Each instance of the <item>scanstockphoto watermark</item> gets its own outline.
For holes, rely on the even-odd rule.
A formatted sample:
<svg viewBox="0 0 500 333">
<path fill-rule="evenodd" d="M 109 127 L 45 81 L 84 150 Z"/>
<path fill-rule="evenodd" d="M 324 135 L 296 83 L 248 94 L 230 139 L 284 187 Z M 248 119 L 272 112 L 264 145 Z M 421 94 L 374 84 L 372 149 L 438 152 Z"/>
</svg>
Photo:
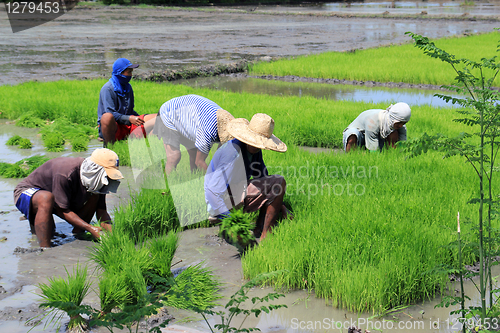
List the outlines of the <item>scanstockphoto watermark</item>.
<svg viewBox="0 0 500 333">
<path fill-rule="evenodd" d="M 287 180 L 287 186 L 286 191 L 287 195 L 307 195 L 309 199 L 317 195 L 340 196 L 363 196 L 366 192 L 366 179 L 379 177 L 379 171 L 378 166 L 373 166 L 355 165 L 353 161 L 351 165 L 340 166 L 332 165 L 311 165 L 308 161 L 306 164 L 301 166 L 273 166 L 268 168 L 270 174 L 282 174 Z"/>
<path fill-rule="evenodd" d="M 337 320 L 330 318 L 323 318 L 323 320 L 301 320 L 298 318 L 292 318 L 290 328 L 299 331 L 327 331 L 331 330 L 340 331 L 346 331 L 350 328 L 354 327 L 369 331 L 389 331 L 393 330 L 402 332 L 407 331 L 421 331 L 425 332 L 433 330 L 449 330 L 458 331 L 462 330 L 464 323 L 460 318 L 446 318 L 444 321 L 438 318 L 415 320 L 399 321 L 383 320 L 376 320 L 368 318 L 363 318 L 344 320 Z M 490 318 L 481 325 L 481 322 L 473 318 L 465 320 L 465 325 L 470 328 L 479 327 L 486 329 L 496 330 L 500 329 L 500 318 Z"/>
</svg>

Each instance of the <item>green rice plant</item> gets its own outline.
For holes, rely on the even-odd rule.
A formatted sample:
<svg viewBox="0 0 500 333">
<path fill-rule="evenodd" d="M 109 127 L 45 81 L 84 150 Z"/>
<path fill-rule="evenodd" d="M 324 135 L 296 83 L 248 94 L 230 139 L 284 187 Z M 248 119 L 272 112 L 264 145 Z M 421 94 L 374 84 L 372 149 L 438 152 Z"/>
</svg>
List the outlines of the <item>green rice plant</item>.
<svg viewBox="0 0 500 333">
<path fill-rule="evenodd" d="M 195 309 L 206 310 L 217 305 L 216 301 L 222 297 L 218 294 L 219 288 L 219 283 L 213 274 L 209 269 L 202 267 L 202 263 L 196 265 L 190 266 L 180 273 L 175 279 L 175 284 L 172 285 L 172 289 L 165 303 L 166 305 L 180 309 Z"/>
<path fill-rule="evenodd" d="M 138 192 L 132 193 L 129 204 L 119 206 L 114 213 L 114 223 L 113 232 L 122 234 L 134 242 L 140 242 L 158 236 L 165 235 L 169 232 L 178 228 L 179 224 L 174 204 L 171 196 L 164 190 L 142 189 Z"/>
<path fill-rule="evenodd" d="M 31 157 L 21 160 L 13 164 L 8 163 L 0 162 L 0 176 L 7 178 L 24 178 L 28 176 L 31 172 L 44 163 L 50 159 L 40 155 L 36 155 Z"/>
<path fill-rule="evenodd" d="M 22 149 L 30 149 L 32 148 L 32 144 L 30 140 L 26 138 L 22 138 L 19 142 L 19 148 Z"/>
<path fill-rule="evenodd" d="M 124 304 L 130 303 L 131 299 L 130 291 L 127 287 L 127 276 L 124 274 L 114 274 L 108 273 L 104 271 L 99 280 L 99 295 L 101 311 L 101 317 L 109 313 L 114 309 Z"/>
<path fill-rule="evenodd" d="M 80 152 L 87 151 L 88 143 L 89 145 L 90 139 L 87 137 L 75 137 L 71 139 L 70 142 L 72 146 L 72 151 L 76 152 Z"/>
<path fill-rule="evenodd" d="M 45 126 L 46 126 L 46 121 L 37 117 L 32 113 L 28 113 L 20 116 L 16 121 L 16 126 L 22 127 L 33 128 L 41 128 Z"/>
<path fill-rule="evenodd" d="M 232 210 L 229 217 L 223 219 L 219 230 L 219 234 L 226 236 L 230 239 L 233 244 L 237 244 L 241 249 L 245 249 L 249 245 L 255 241 L 255 237 L 253 231 L 256 225 L 256 220 L 258 216 L 258 212 L 250 213 L 243 213 L 243 207 Z"/>
<path fill-rule="evenodd" d="M 10 146 L 19 145 L 21 140 L 22 139 L 24 139 L 18 135 L 15 135 L 13 136 L 7 140 L 6 145 L 12 145 Z"/>
<path fill-rule="evenodd" d="M 252 75 L 269 74 L 281 76 L 292 75 L 317 78 L 331 78 L 353 80 L 387 82 L 401 82 L 417 84 L 426 84 L 441 85 L 452 84 L 455 74 L 451 68 L 443 67 L 439 62 L 424 55 L 413 48 L 411 44 L 385 46 L 371 49 L 344 52 L 331 52 L 302 56 L 292 59 L 284 59 L 272 62 L 263 62 L 255 64 L 250 70 Z M 495 55 L 498 38 L 498 32 L 464 37 L 452 37 L 436 40 L 436 45 L 458 56 L 478 61 L 480 56 L 489 57 Z M 494 81 L 494 86 L 499 86 L 498 78 Z"/>
<path fill-rule="evenodd" d="M 52 131 L 48 132 L 44 132 L 42 135 L 42 139 L 47 150 L 47 151 L 52 152 L 60 152 L 64 150 L 64 146 L 65 142 L 64 137 L 62 133 L 58 131 Z"/>
<path fill-rule="evenodd" d="M 277 288 L 293 289 L 297 288 L 314 290 L 317 297 L 325 298 L 331 305 L 354 311 L 383 311 L 398 305 L 406 305 L 418 300 L 432 298 L 445 287 L 447 279 L 446 273 L 433 270 L 440 265 L 448 265 L 458 261 L 456 248 L 442 247 L 453 239 L 453 221 L 449 217 L 449 211 L 458 209 L 469 215 L 473 210 L 466 202 L 477 192 L 466 166 L 456 158 L 444 160 L 436 153 L 430 153 L 418 159 L 406 159 L 402 149 L 393 149 L 380 154 L 367 154 L 361 150 L 351 154 L 325 154 L 313 155 L 291 146 L 284 155 L 266 151 L 263 156 L 270 173 L 282 174 L 287 181 L 286 198 L 294 208 L 295 220 L 282 221 L 264 241 L 244 254 L 242 264 L 245 277 L 252 278 L 261 273 L 287 269 L 290 273 L 276 276 L 271 280 Z M 474 242 L 473 237 L 461 240 L 468 245 L 462 251 L 464 262 L 473 263 L 477 258 L 471 246 Z"/>
<path fill-rule="evenodd" d="M 18 148 L 25 149 L 30 149 L 32 148 L 32 144 L 30 140 L 26 138 L 23 138 L 18 135 L 15 135 L 8 139 L 8 140 L 6 143 L 6 145 L 10 145 L 12 146 L 17 145 L 21 146 Z"/>
<path fill-rule="evenodd" d="M 152 265 L 151 271 L 161 277 L 167 278 L 172 276 L 171 270 L 172 260 L 177 249 L 178 245 L 178 234 L 174 231 L 170 231 L 167 235 L 163 235 L 159 236 L 153 238 L 148 241 L 146 246 L 149 250 L 151 255 Z"/>
<path fill-rule="evenodd" d="M 44 301 L 39 306 L 48 310 L 45 316 L 51 318 L 49 323 L 55 320 L 56 322 L 61 320 L 61 312 L 65 312 L 70 317 L 70 321 L 68 325 L 68 330 L 84 330 L 86 326 L 86 320 L 80 316 L 79 308 L 82 304 L 83 300 L 89 293 L 90 283 L 87 279 L 87 267 L 81 268 L 77 265 L 71 275 L 65 267 L 67 275 L 67 279 L 61 278 L 49 278 L 48 283 L 41 283 L 38 285 L 41 290 L 41 296 Z"/>
<path fill-rule="evenodd" d="M 119 141 L 116 141 L 116 142 L 112 144 L 108 144 L 107 148 L 112 150 L 119 156 L 119 160 L 120 166 L 129 166 L 131 165 L 128 144 L 128 140 L 123 140 Z"/>
<path fill-rule="evenodd" d="M 235 93 L 205 89 L 197 89 L 180 85 L 166 84 L 159 84 L 148 82 L 133 82 L 136 107 L 141 113 L 157 113 L 160 106 L 166 101 L 174 97 L 187 94 L 199 94 L 212 100 L 237 117 L 251 118 L 253 114 L 261 112 L 268 114 L 274 119 L 276 124 L 274 134 L 288 144 L 336 148 L 342 147 L 342 132 L 362 111 L 373 108 L 387 109 L 389 103 L 365 103 L 319 99 L 309 96 L 297 97 L 258 95 L 247 93 Z M 74 123 L 73 118 L 79 118 L 80 114 L 74 115 L 71 107 L 64 108 L 65 98 L 57 99 L 48 92 L 56 89 L 82 91 L 82 96 L 78 96 L 79 108 L 84 108 L 85 122 L 79 123 L 95 127 L 96 116 L 95 107 L 99 96 L 91 90 L 107 82 L 103 80 L 95 81 L 65 81 L 23 84 L 16 86 L 0 86 L 0 99 L 8 101 L 0 106 L 1 113 L 11 119 L 19 118 L 19 111 L 25 108 L 34 109 L 33 103 L 38 107 L 44 109 L 46 104 L 58 109 L 54 104 L 61 103 L 65 112 L 60 111 L 53 114 L 59 119 L 65 118 Z M 428 106 L 412 106 L 413 118 L 407 125 L 410 137 L 423 133 L 430 128 L 435 128 L 437 132 L 445 134 L 458 134 L 468 127 L 458 123 L 451 123 L 453 116 L 446 108 L 436 108 Z M 119 154 L 121 165 L 131 165 L 128 140 L 127 143 L 118 142 L 111 147 Z M 137 152 L 145 156 L 149 154 L 148 150 L 139 149 L 145 145 L 137 141 Z M 45 98 L 40 98 L 40 91 L 46 91 Z M 157 152 L 154 147 L 151 151 L 154 158 Z M 159 147 L 158 154 L 163 154 Z"/>
</svg>

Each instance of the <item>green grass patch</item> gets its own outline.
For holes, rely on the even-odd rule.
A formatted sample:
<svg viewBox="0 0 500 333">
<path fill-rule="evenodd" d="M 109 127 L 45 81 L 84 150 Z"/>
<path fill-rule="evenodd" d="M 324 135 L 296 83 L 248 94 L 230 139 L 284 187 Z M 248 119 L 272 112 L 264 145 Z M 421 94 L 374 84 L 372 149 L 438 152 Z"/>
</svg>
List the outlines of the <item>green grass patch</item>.
<svg viewBox="0 0 500 333">
<path fill-rule="evenodd" d="M 187 94 L 199 94 L 214 101 L 235 116 L 250 119 L 253 114 L 261 112 L 272 116 L 276 123 L 275 134 L 287 144 L 326 147 L 341 147 L 343 130 L 363 111 L 372 108 L 388 108 L 387 103 L 371 103 L 324 100 L 308 96 L 300 97 L 288 97 L 226 92 L 192 88 L 180 85 L 164 84 L 157 84 L 149 82 L 133 82 L 135 94 L 136 111 L 140 113 L 157 113 L 160 106 L 169 99 Z M 42 83 L 27 83 L 15 86 L 0 86 L 0 98 L 7 101 L 0 109 L 5 116 L 11 119 L 18 119 L 20 110 L 35 110 L 36 115 L 51 120 L 65 118 L 71 123 L 77 122 L 92 127 L 97 119 L 97 106 L 100 87 L 107 81 L 98 80 L 94 81 L 62 81 Z M 457 134 L 465 128 L 462 124 L 451 123 L 454 114 L 447 109 L 441 109 L 428 106 L 413 106 L 412 119 L 407 125 L 410 137 L 432 129 L 443 134 Z M 124 146 L 117 148 L 116 144 L 112 149 L 120 149 L 124 154 L 119 154 L 121 165 L 130 165 L 127 159 Z M 65 91 L 79 91 L 78 97 L 72 94 L 66 97 Z M 75 102 L 73 96 L 78 106 L 78 111 L 73 111 L 77 106 L 71 107 Z M 42 98 L 41 91 L 47 91 Z M 58 129 L 62 134 L 65 130 Z M 47 109 L 51 109 L 49 115 Z"/>
<path fill-rule="evenodd" d="M 294 75 L 303 77 L 324 78 L 385 82 L 402 82 L 416 84 L 424 84 L 443 85 L 452 84 L 455 74 L 451 68 L 443 65 L 441 61 L 428 57 L 410 43 L 411 39 L 408 36 L 408 44 L 387 46 L 363 50 L 358 50 L 347 52 L 329 52 L 298 57 L 294 59 L 284 59 L 272 62 L 263 62 L 255 64 L 250 70 L 252 75 L 269 74 L 279 76 Z M 477 61 L 484 57 L 491 57 L 497 55 L 497 47 L 500 35 L 497 31 L 492 33 L 462 37 L 452 37 L 435 40 L 435 45 L 460 58 L 466 58 Z M 495 82 L 496 87 L 500 85 L 498 77 Z"/>
<path fill-rule="evenodd" d="M 7 178 L 24 178 L 28 176 L 31 172 L 44 163 L 50 159 L 43 156 L 36 155 L 31 157 L 24 159 L 12 164 L 10 163 L 0 162 L 0 176 Z"/>
<path fill-rule="evenodd" d="M 443 160 L 439 153 L 432 153 L 413 159 L 406 159 L 401 149 L 374 155 L 360 151 L 348 154 L 325 154 L 313 155 L 293 148 L 284 154 L 266 152 L 264 157 L 271 173 L 283 174 L 287 182 L 286 197 L 294 210 L 295 220 L 282 222 L 259 246 L 247 252 L 243 259 L 244 277 L 251 278 L 261 273 L 287 269 L 289 273 L 273 279 L 274 285 L 287 289 L 313 289 L 317 297 L 326 298 L 331 305 L 354 311 L 383 311 L 398 305 L 405 305 L 433 297 L 446 286 L 447 274 L 434 269 L 441 265 L 457 265 L 457 248 L 447 246 L 454 238 L 457 210 L 462 216 L 475 217 L 474 207 L 465 203 L 478 192 L 474 185 L 475 176 L 467 165 L 458 157 Z M 470 224 L 465 233 L 469 238 L 464 254 L 470 264 L 476 259 Z"/>
</svg>

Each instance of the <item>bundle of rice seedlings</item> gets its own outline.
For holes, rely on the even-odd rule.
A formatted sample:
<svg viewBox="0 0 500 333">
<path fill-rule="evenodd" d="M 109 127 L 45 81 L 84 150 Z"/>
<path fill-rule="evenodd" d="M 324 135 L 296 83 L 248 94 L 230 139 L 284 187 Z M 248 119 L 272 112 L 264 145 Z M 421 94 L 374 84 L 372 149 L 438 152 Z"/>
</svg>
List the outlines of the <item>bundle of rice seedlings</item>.
<svg viewBox="0 0 500 333">
<path fill-rule="evenodd" d="M 122 233 L 137 243 L 158 236 L 165 235 L 170 231 L 179 228 L 179 223 L 173 200 L 169 193 L 163 190 L 141 189 L 141 191 L 132 194 L 130 204 L 118 207 L 114 214 L 114 232 Z"/>
<path fill-rule="evenodd" d="M 31 172 L 44 163 L 50 159 L 43 156 L 36 155 L 19 161 L 13 164 L 0 162 L 0 176 L 7 178 L 24 178 L 28 176 Z"/>
<path fill-rule="evenodd" d="M 22 127 L 33 128 L 41 128 L 45 126 L 47 122 L 31 113 L 27 113 L 22 115 L 15 122 L 16 126 Z"/>
<path fill-rule="evenodd" d="M 42 139 L 47 150 L 47 151 L 52 152 L 60 152 L 64 150 L 64 144 L 65 142 L 64 137 L 62 133 L 58 131 L 48 131 L 43 133 L 42 134 Z"/>
<path fill-rule="evenodd" d="M 15 136 L 10 137 L 6 143 L 6 145 L 12 145 L 10 146 L 18 145 L 20 142 L 22 138 L 22 137 L 18 135 L 13 135 Z"/>
<path fill-rule="evenodd" d="M 32 144 L 30 140 L 26 138 L 21 138 L 21 140 L 19 142 L 19 148 L 22 149 L 30 149 L 32 148 Z"/>
<path fill-rule="evenodd" d="M 115 308 L 120 306 L 124 304 L 130 303 L 131 298 L 130 291 L 128 287 L 126 282 L 127 276 L 123 274 L 112 274 L 104 272 L 100 279 L 99 284 L 99 292 L 101 311 L 101 316 L 105 315 L 110 312 Z"/>
<path fill-rule="evenodd" d="M 87 323 L 85 319 L 81 317 L 78 309 L 81 305 L 84 298 L 89 294 L 90 283 L 87 279 L 88 272 L 86 266 L 82 269 L 77 265 L 71 275 L 65 267 L 67 275 L 67 279 L 61 278 L 49 278 L 48 284 L 41 283 L 38 285 L 41 290 L 41 297 L 45 300 L 39 306 L 48 309 L 46 316 L 53 318 L 49 322 L 61 320 L 61 311 L 66 312 L 70 319 L 68 326 L 68 330 L 75 332 L 84 331 L 87 327 Z"/>
<path fill-rule="evenodd" d="M 87 150 L 87 147 L 90 141 L 89 137 L 83 136 L 76 136 L 78 137 L 74 137 L 70 140 L 72 147 L 72 151 L 77 152 L 82 152 Z"/>
<path fill-rule="evenodd" d="M 177 249 L 178 245 L 178 234 L 174 231 L 170 231 L 167 235 L 163 235 L 152 239 L 147 243 L 147 247 L 150 251 L 152 262 L 152 272 L 164 278 L 172 276 L 171 270 L 172 260 Z"/>
<path fill-rule="evenodd" d="M 120 273 L 125 270 L 128 266 L 134 266 L 139 268 L 141 272 L 146 272 L 151 271 L 152 267 L 150 252 L 147 248 L 141 245 L 136 246 L 136 243 L 125 234 L 115 231 L 102 235 L 101 238 L 100 244 L 92 249 L 91 254 L 91 259 L 97 263 L 101 268 L 107 272 L 111 273 L 115 272 Z"/>
<path fill-rule="evenodd" d="M 228 238 L 233 244 L 241 246 L 243 249 L 255 241 L 255 237 L 253 231 L 255 228 L 255 223 L 257 218 L 258 212 L 252 213 L 244 213 L 243 208 L 232 210 L 230 216 L 222 220 L 219 232 L 224 238 Z"/>
<path fill-rule="evenodd" d="M 202 267 L 202 263 L 188 267 L 175 278 L 175 282 L 170 291 L 169 296 L 166 302 L 166 305 L 180 309 L 190 309 L 205 310 L 213 307 L 217 305 L 216 301 L 222 297 L 218 294 L 219 288 L 219 283 L 215 277 L 209 269 Z"/>
</svg>

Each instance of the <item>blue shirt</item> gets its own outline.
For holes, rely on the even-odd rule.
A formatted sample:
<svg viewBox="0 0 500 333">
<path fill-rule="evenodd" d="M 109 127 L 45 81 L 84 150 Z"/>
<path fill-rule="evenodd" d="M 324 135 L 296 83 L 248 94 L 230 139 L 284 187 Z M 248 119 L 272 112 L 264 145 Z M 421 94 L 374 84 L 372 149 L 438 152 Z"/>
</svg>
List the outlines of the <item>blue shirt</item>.
<svg viewBox="0 0 500 333">
<path fill-rule="evenodd" d="M 162 105 L 159 112 L 162 120 L 166 127 L 178 132 L 183 136 L 195 143 L 195 147 L 200 151 L 208 155 L 213 143 L 220 141 L 218 134 L 217 123 L 217 118 L 216 111 L 222 108 L 209 99 L 196 95 L 185 95 L 170 100 Z"/>
<path fill-rule="evenodd" d="M 261 151 L 251 155 L 246 148 L 245 144 L 235 138 L 225 144 L 216 151 L 209 165 L 204 181 L 205 197 L 210 214 L 214 216 L 226 213 L 232 208 L 232 204 L 230 200 L 228 188 L 232 195 L 235 206 L 243 200 L 246 188 L 250 178 L 257 179 L 268 175 L 267 169 L 264 163 Z"/>
<path fill-rule="evenodd" d="M 103 114 L 109 112 L 113 114 L 115 121 L 119 124 L 130 125 L 129 117 L 132 115 L 139 116 L 137 112 L 134 111 L 134 96 L 132 88 L 122 97 L 115 92 L 113 84 L 109 81 L 101 88 L 99 99 L 98 110 L 98 118 L 97 122 L 99 126 L 99 136 L 102 137 L 102 134 L 100 126 L 100 120 Z"/>
</svg>

